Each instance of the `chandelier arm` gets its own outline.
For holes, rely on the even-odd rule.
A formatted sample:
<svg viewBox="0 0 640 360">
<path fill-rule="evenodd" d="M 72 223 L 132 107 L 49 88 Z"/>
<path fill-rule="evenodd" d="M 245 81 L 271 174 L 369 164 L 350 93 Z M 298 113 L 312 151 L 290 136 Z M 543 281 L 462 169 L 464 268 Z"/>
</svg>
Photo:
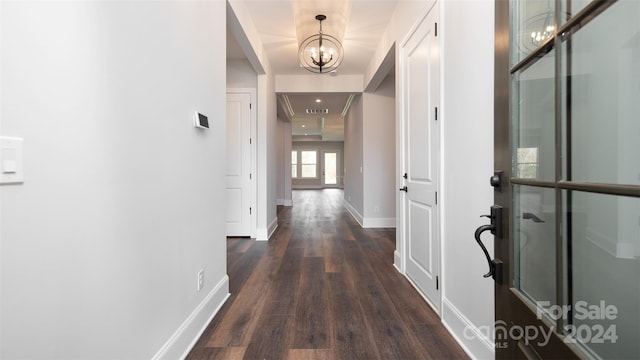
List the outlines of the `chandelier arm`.
<svg viewBox="0 0 640 360">
<path fill-rule="evenodd" d="M 320 24 L 319 43 L 319 69 L 322 74 L 322 68 L 324 64 L 323 59 L 324 54 L 323 47 L 322 27 L 322 20 L 320 20 Z"/>
</svg>

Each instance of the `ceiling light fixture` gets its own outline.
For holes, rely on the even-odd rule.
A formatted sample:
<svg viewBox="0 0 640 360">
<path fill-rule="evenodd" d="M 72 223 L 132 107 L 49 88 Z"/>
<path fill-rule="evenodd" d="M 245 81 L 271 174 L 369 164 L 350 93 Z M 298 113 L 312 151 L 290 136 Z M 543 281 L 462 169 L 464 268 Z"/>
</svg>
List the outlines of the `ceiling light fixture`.
<svg viewBox="0 0 640 360">
<path fill-rule="evenodd" d="M 299 51 L 299 59 L 301 66 L 310 71 L 316 73 L 328 73 L 336 69 L 342 62 L 344 54 L 344 50 L 339 40 L 330 35 L 323 34 L 322 27 L 322 22 L 328 18 L 324 15 L 318 15 L 314 18 L 319 21 L 319 33 L 311 36 L 306 39 L 301 43 Z"/>
</svg>

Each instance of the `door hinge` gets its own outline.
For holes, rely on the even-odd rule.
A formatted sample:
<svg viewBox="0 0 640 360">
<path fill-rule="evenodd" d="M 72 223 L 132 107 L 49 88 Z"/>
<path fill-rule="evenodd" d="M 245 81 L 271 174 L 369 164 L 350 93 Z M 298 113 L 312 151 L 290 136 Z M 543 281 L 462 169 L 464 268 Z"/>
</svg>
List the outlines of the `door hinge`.
<svg viewBox="0 0 640 360">
<path fill-rule="evenodd" d="M 249 177 L 250 181 L 252 179 L 252 175 L 250 172 Z"/>
<path fill-rule="evenodd" d="M 435 203 L 437 206 L 438 202 L 438 192 L 435 192 Z"/>
<path fill-rule="evenodd" d="M 435 35 L 437 38 L 438 32 L 437 21 L 435 24 Z"/>
<path fill-rule="evenodd" d="M 439 276 L 436 276 L 436 290 L 439 290 Z"/>
<path fill-rule="evenodd" d="M 438 118 L 438 109 L 439 108 L 435 107 L 435 119 L 437 122 Z"/>
<path fill-rule="evenodd" d="M 250 146 L 252 143 L 252 138 L 250 138 L 249 140 Z"/>
<path fill-rule="evenodd" d="M 252 109 L 252 104 L 250 102 L 249 106 L 250 104 L 250 109 Z"/>
<path fill-rule="evenodd" d="M 250 206 L 249 211 L 250 209 L 250 216 L 252 213 L 252 209 Z"/>
</svg>

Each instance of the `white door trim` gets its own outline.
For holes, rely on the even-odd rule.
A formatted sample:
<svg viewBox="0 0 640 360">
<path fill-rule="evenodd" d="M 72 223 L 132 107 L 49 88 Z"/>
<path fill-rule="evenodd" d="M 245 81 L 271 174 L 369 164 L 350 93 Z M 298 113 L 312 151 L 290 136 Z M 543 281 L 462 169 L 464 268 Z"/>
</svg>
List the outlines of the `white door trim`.
<svg viewBox="0 0 640 360">
<path fill-rule="evenodd" d="M 251 238 L 257 238 L 257 180 L 256 182 L 257 176 L 256 172 L 257 168 L 257 141 L 256 137 L 257 133 L 257 106 L 256 95 L 257 91 L 256 88 L 227 88 L 226 94 L 249 94 L 250 96 L 251 107 L 250 114 L 250 123 L 252 143 L 250 153 L 251 160 L 250 167 L 251 167 L 250 171 L 252 175 L 250 197 L 250 203 L 253 210 L 250 216 L 250 234 Z"/>
</svg>

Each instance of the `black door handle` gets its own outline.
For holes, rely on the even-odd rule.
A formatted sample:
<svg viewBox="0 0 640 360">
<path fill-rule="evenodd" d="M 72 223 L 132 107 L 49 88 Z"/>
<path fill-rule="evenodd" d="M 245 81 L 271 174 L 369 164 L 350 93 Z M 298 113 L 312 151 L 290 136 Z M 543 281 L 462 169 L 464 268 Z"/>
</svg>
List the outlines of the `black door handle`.
<svg viewBox="0 0 640 360">
<path fill-rule="evenodd" d="M 405 186 L 399 189 L 399 191 L 409 192 L 408 191 L 408 190 L 407 186 Z"/>
<path fill-rule="evenodd" d="M 486 278 L 491 277 L 495 278 L 495 267 L 487 250 L 480 238 L 482 233 L 488 230 L 495 231 L 495 226 L 492 224 L 488 225 L 483 225 L 476 229 L 475 234 L 475 239 L 478 244 L 481 248 L 486 258 L 489 265 L 489 272 L 482 276 Z"/>
<path fill-rule="evenodd" d="M 498 238 L 502 237 L 502 207 L 495 205 L 491 207 L 491 215 L 483 215 L 480 217 L 488 217 L 491 222 L 490 224 L 481 226 L 477 228 L 474 235 L 476 241 L 481 248 L 485 256 L 489 266 L 489 272 L 482 276 L 486 278 L 490 277 L 494 279 L 499 283 L 502 283 L 502 268 L 501 266 L 502 262 L 498 259 L 492 260 L 487 250 L 480 237 L 483 232 L 490 231 Z"/>
</svg>

